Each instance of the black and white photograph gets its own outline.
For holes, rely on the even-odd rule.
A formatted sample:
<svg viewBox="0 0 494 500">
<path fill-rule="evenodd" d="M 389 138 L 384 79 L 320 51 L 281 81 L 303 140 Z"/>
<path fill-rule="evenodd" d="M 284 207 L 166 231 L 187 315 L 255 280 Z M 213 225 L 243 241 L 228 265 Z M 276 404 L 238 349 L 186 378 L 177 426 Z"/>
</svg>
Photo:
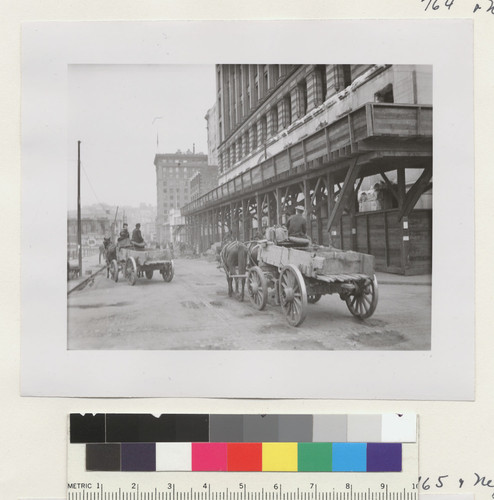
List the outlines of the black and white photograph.
<svg viewBox="0 0 494 500">
<path fill-rule="evenodd" d="M 28 395 L 286 397 L 468 399 L 473 395 L 473 130 L 471 31 L 467 24 L 402 21 L 184 22 L 30 23 L 23 29 L 23 392 Z M 47 310 L 53 312 L 42 325 L 34 319 Z M 456 52 L 446 50 L 438 41 L 448 40 Z M 305 36 L 303 44 L 292 36 L 295 31 Z M 356 38 L 368 41 L 363 45 L 350 42 Z"/>
<path fill-rule="evenodd" d="M 69 207 L 67 221 L 68 349 L 251 350 L 430 350 L 431 342 L 433 118 L 432 93 L 433 69 L 431 65 L 369 64 L 220 64 L 208 66 L 178 65 L 72 65 L 68 67 L 69 147 Z"/>
</svg>

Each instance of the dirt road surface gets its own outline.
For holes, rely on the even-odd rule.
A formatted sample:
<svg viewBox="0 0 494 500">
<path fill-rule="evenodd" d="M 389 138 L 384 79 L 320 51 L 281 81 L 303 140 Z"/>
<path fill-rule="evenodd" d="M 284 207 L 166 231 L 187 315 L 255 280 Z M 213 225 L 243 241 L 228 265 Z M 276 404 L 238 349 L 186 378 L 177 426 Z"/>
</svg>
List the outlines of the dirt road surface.
<svg viewBox="0 0 494 500">
<path fill-rule="evenodd" d="M 379 285 L 379 303 L 373 316 L 365 321 L 355 320 L 337 294 L 324 296 L 317 304 L 309 305 L 306 319 L 300 327 L 289 326 L 280 308 L 269 301 L 265 311 L 254 310 L 247 297 L 243 303 L 228 297 L 225 275 L 214 263 L 201 259 L 177 259 L 175 263 L 175 276 L 172 282 L 166 284 L 156 271 L 152 279 L 139 278 L 134 287 L 122 279 L 117 283 L 107 279 L 105 273 L 98 275 L 92 285 L 68 295 L 68 349 L 125 350 L 383 350 L 430 350 L 431 285 L 404 282 Z"/>
</svg>

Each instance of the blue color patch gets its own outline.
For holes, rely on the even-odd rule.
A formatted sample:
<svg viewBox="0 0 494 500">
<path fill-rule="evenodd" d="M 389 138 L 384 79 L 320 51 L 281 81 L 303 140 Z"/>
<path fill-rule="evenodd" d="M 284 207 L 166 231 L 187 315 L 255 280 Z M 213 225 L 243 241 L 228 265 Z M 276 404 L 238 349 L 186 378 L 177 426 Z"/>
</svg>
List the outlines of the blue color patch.
<svg viewBox="0 0 494 500">
<path fill-rule="evenodd" d="M 366 472 L 367 468 L 367 443 L 333 443 L 332 448 L 332 470 L 339 472 Z"/>
</svg>

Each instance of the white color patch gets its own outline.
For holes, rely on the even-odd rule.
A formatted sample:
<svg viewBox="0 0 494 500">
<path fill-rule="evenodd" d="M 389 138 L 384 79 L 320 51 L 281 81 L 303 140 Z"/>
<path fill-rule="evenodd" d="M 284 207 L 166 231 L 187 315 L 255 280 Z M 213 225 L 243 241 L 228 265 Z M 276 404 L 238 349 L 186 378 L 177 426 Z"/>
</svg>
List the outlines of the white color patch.
<svg viewBox="0 0 494 500">
<path fill-rule="evenodd" d="M 156 471 L 192 471 L 192 448 L 191 443 L 156 443 Z"/>
<path fill-rule="evenodd" d="M 407 413 L 405 414 L 388 413 L 382 415 L 382 442 L 399 442 L 403 443 L 408 442 L 417 442 L 417 418 L 416 414 Z"/>
</svg>

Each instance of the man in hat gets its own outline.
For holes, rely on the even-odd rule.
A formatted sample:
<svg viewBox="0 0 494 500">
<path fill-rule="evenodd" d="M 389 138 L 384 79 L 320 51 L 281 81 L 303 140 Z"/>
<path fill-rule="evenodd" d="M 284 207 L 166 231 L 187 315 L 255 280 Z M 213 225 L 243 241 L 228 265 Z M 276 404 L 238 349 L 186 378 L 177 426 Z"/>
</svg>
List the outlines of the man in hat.
<svg viewBox="0 0 494 500">
<path fill-rule="evenodd" d="M 304 209 L 300 206 L 296 206 L 296 213 L 290 216 L 288 220 L 286 225 L 288 230 L 288 237 L 292 236 L 296 237 L 307 238 L 306 229 L 306 220 L 303 214 Z"/>
<path fill-rule="evenodd" d="M 140 247 L 144 247 L 145 244 L 140 230 L 140 223 L 137 223 L 134 230 L 133 230 L 131 242 L 134 246 Z"/>
<path fill-rule="evenodd" d="M 123 227 L 123 228 L 120 232 L 119 236 L 117 240 L 117 246 L 120 247 L 126 247 L 130 245 L 130 237 L 128 229 L 128 224 L 124 222 Z"/>
</svg>

